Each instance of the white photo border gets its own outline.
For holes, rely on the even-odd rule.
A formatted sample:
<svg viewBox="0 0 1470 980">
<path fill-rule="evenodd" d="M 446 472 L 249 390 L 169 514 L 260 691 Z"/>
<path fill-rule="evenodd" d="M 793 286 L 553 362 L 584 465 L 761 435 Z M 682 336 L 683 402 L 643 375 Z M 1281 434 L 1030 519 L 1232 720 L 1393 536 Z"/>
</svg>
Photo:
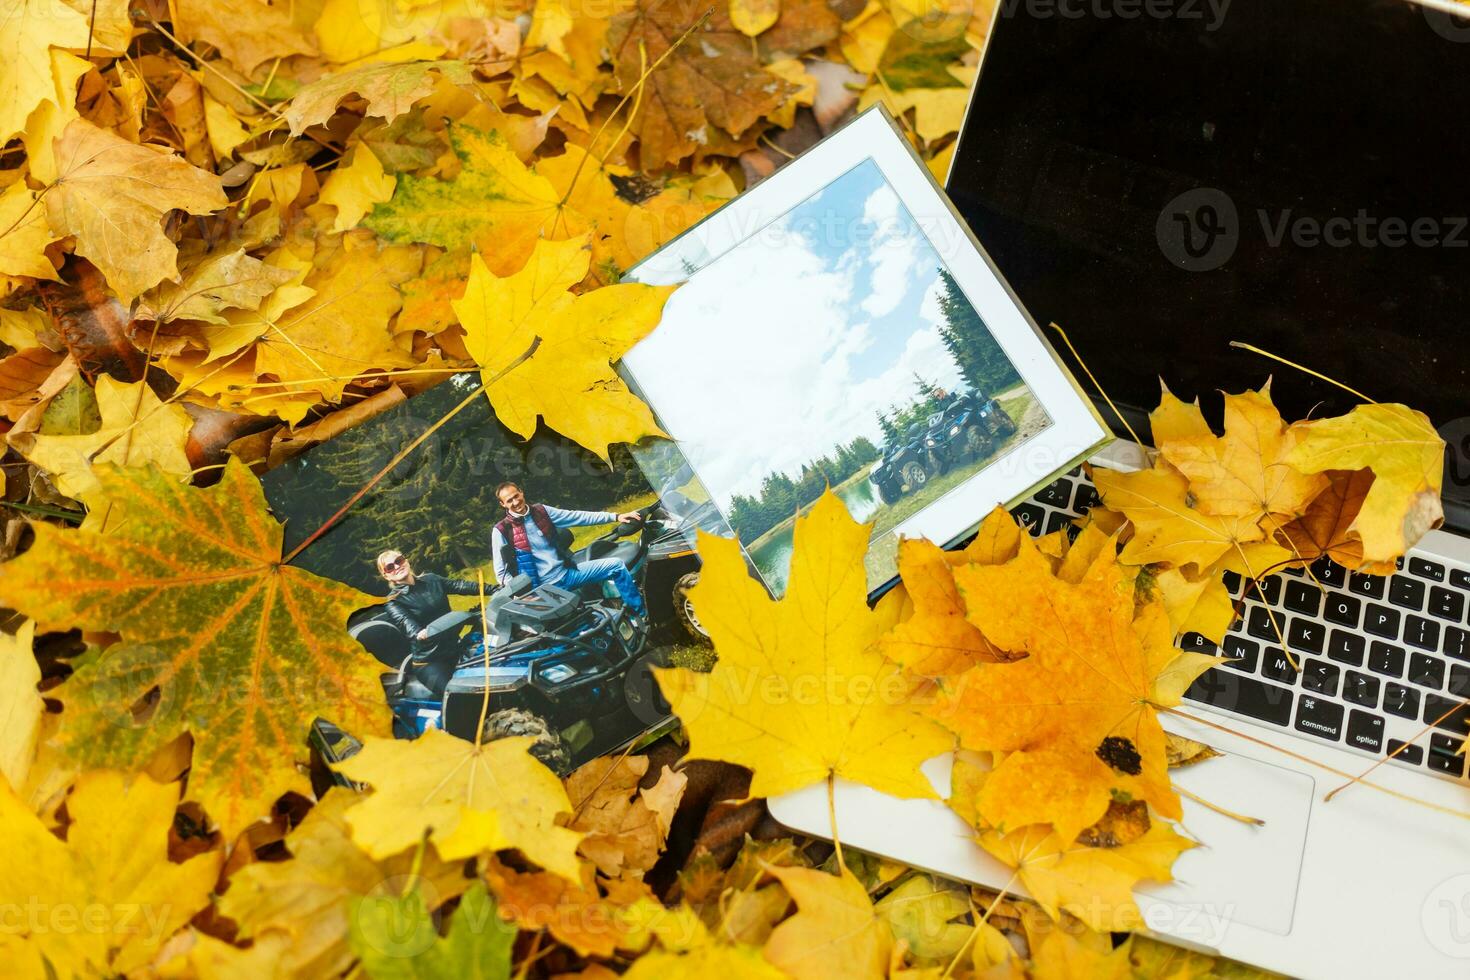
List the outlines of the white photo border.
<svg viewBox="0 0 1470 980">
<path fill-rule="evenodd" d="M 625 274 L 622 281 L 668 286 L 686 280 L 690 269 L 700 270 L 772 224 L 866 161 L 874 163 L 1051 420 L 1050 424 L 988 464 L 977 473 L 891 530 L 901 536 L 926 538 L 948 547 L 971 535 L 995 505 L 1013 506 L 1100 448 L 1111 438 L 1110 430 L 956 211 L 882 106 L 875 105 L 771 176 L 690 228 Z M 640 355 L 637 345 L 619 363 L 635 391 L 644 390 L 637 380 L 668 369 Z M 665 431 L 679 432 L 679 419 L 665 418 L 653 402 L 649 403 Z M 890 578 L 870 591 L 870 596 L 883 592 L 898 580 L 896 568 Z M 709 354 L 714 357 L 724 340 L 712 328 Z"/>
</svg>

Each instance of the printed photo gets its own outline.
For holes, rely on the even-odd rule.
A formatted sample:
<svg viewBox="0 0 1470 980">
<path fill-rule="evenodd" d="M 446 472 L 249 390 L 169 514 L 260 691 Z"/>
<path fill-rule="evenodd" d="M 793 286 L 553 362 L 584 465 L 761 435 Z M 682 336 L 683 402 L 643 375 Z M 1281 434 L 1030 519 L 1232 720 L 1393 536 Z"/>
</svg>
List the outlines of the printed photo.
<svg viewBox="0 0 1470 980">
<path fill-rule="evenodd" d="M 639 389 L 654 407 L 773 593 L 783 592 L 795 518 L 831 486 L 856 519 L 874 524 L 867 571 L 870 590 L 894 577 L 899 535 L 913 532 L 911 519 L 971 482 L 986 467 L 1051 424 L 1051 418 L 877 164 L 868 159 L 718 256 L 688 261 L 687 282 L 672 296 L 659 329 L 632 352 L 626 362 Z"/>
<path fill-rule="evenodd" d="M 432 434 L 301 556 L 304 566 L 381 598 L 353 615 L 344 628 L 382 665 L 383 690 L 397 737 L 414 738 L 432 726 L 472 740 L 484 714 L 483 738 L 535 735 L 534 755 L 564 773 L 595 756 L 619 750 L 672 724 L 649 667 L 708 660 L 707 640 L 687 599 L 699 571 L 692 530 L 699 525 L 720 534 L 719 514 L 688 471 L 671 466 L 660 490 L 651 486 L 626 452 L 615 452 L 611 468 L 577 446 L 545 433 L 524 444 L 501 427 L 481 397 Z M 269 472 L 264 481 L 272 509 L 286 522 L 287 548 L 305 531 L 319 526 L 411 442 L 458 404 L 480 379 L 461 374 Z M 322 719 L 312 736 L 317 748 L 331 760 L 351 754 L 357 739 Z"/>
</svg>

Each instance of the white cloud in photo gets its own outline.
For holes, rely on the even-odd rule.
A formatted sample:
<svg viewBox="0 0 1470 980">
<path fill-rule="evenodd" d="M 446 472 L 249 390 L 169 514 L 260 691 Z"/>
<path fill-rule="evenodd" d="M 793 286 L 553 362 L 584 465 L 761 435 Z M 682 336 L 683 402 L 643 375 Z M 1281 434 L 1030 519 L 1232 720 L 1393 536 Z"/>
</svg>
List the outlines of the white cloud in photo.
<svg viewBox="0 0 1470 980">
<path fill-rule="evenodd" d="M 908 405 L 916 395 L 914 374 L 953 390 L 963 385 L 958 368 L 942 344 L 937 303 L 924 299 L 936 285 L 938 258 L 900 208 L 897 196 L 885 185 L 863 198 L 849 195 L 846 207 L 886 231 L 874 248 L 813 240 L 779 232 L 801 226 L 797 212 L 742 243 L 694 275 L 669 298 L 660 326 L 625 359 L 642 390 L 713 495 L 726 508 L 735 494 L 756 495 L 766 475 L 780 471 L 796 477 L 804 465 L 861 435 L 882 444 L 876 413 L 893 405 Z"/>
</svg>

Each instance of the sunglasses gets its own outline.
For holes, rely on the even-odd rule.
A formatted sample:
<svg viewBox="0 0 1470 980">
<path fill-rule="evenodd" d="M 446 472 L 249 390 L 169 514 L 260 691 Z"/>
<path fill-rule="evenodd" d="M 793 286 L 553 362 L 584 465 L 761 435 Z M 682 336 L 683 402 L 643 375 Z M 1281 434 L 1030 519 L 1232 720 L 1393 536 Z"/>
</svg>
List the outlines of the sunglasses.
<svg viewBox="0 0 1470 980">
<path fill-rule="evenodd" d="M 400 556 L 383 564 L 383 571 L 396 571 L 406 565 L 406 559 Z"/>
</svg>

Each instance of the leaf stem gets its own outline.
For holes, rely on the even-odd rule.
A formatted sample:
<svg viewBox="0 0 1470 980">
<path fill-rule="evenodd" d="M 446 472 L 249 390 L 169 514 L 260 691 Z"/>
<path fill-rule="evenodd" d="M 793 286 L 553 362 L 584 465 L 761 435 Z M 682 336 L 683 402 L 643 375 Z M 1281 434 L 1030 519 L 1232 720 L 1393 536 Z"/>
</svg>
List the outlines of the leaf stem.
<svg viewBox="0 0 1470 980">
<path fill-rule="evenodd" d="M 1229 346 L 1254 353 L 1288 366 L 1327 382 L 1371 404 L 1378 404 L 1375 400 L 1364 394 L 1332 378 L 1312 369 L 1250 344 L 1239 341 L 1230 341 Z"/>
<path fill-rule="evenodd" d="M 845 862 L 839 837 L 835 806 L 835 773 L 829 769 L 826 780 L 829 815 L 832 837 L 840 875 L 846 876 L 848 872 Z"/>
</svg>

